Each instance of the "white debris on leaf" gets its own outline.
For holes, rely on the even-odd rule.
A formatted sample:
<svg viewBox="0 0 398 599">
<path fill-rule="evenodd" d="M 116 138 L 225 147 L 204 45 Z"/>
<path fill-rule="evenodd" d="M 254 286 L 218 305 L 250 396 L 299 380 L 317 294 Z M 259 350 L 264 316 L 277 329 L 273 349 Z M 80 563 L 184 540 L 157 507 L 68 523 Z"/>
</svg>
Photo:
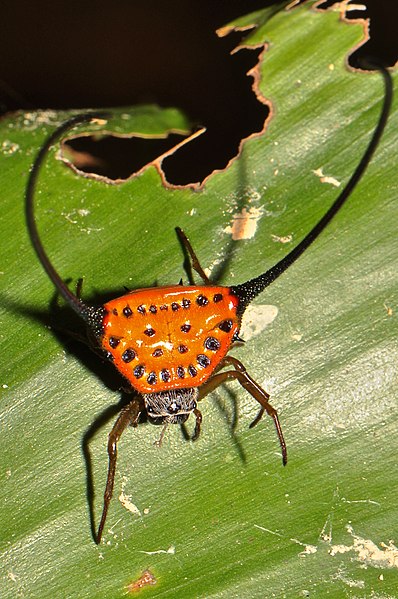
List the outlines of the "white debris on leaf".
<svg viewBox="0 0 398 599">
<path fill-rule="evenodd" d="M 246 342 L 263 332 L 266 327 L 273 322 L 278 313 L 278 309 L 275 305 L 260 304 L 255 305 L 249 305 L 245 311 L 243 316 L 241 329 L 240 331 L 240 335 Z"/>
<path fill-rule="evenodd" d="M 398 568 L 398 549 L 391 539 L 388 544 L 381 542 L 378 547 L 372 540 L 363 538 L 355 534 L 351 525 L 345 527 L 353 539 L 353 545 L 332 545 L 329 551 L 330 555 L 334 556 L 350 552 L 355 552 L 357 560 L 361 562 L 365 565 L 369 565 L 381 568 Z"/>
<path fill-rule="evenodd" d="M 142 550 L 139 552 L 148 555 L 165 554 L 169 554 L 174 555 L 175 553 L 175 546 L 173 545 L 171 545 L 167 550 L 161 549 L 153 551 L 146 551 Z"/>
<path fill-rule="evenodd" d="M 118 499 L 125 508 L 132 513 L 141 516 L 141 513 L 137 506 L 132 502 L 132 497 L 131 495 L 127 495 L 123 492 L 121 492 Z"/>
<path fill-rule="evenodd" d="M 232 224 L 227 226 L 224 230 L 224 232 L 231 235 L 233 240 L 252 239 L 256 232 L 258 223 L 263 214 L 263 207 L 255 207 L 253 206 L 249 208 L 244 208 L 239 212 L 234 214 L 233 217 Z"/>
<path fill-rule="evenodd" d="M 271 237 L 274 242 L 278 242 L 283 244 L 290 243 L 292 240 L 293 239 L 293 235 L 291 234 L 284 236 L 280 236 L 273 234 L 271 234 Z"/>
<path fill-rule="evenodd" d="M 315 545 L 308 544 L 301 541 L 295 538 L 288 539 L 293 543 L 305 548 L 298 554 L 300 558 L 301 557 L 306 557 L 307 555 L 311 555 L 317 553 L 318 549 Z M 284 535 L 276 531 L 274 531 L 256 524 L 254 524 L 254 527 L 260 530 L 281 538 L 286 538 Z"/>
<path fill-rule="evenodd" d="M 123 477 L 122 484 L 122 488 L 121 493 L 120 493 L 118 498 L 121 503 L 125 509 L 136 515 L 141 516 L 141 512 L 138 508 L 132 501 L 132 496 L 130 495 L 125 494 L 125 486 L 127 481 L 127 477 Z"/>
<path fill-rule="evenodd" d="M 292 333 L 291 337 L 293 340 L 298 342 L 302 340 L 303 336 L 303 334 L 299 333 Z"/>
<path fill-rule="evenodd" d="M 295 539 L 291 539 L 291 541 L 295 542 L 300 545 L 304 546 L 304 550 L 299 553 L 299 557 L 305 557 L 309 555 L 315 554 L 318 550 L 318 548 L 314 545 L 306 544 L 299 542 Z"/>
<path fill-rule="evenodd" d="M 339 187 L 342 183 L 335 178 L 330 176 L 328 176 L 324 175 L 322 168 L 321 168 L 311 171 L 320 179 L 321 183 L 325 183 L 330 184 L 336 187 Z"/>
<path fill-rule="evenodd" d="M 350 588 L 358 588 L 362 589 L 365 588 L 365 582 L 362 580 L 356 580 L 348 576 L 347 575 L 343 567 L 339 567 L 336 573 L 331 576 L 331 580 L 336 581 L 340 581 L 346 585 Z M 378 599 L 382 599 L 381 597 Z"/>
<path fill-rule="evenodd" d="M 107 124 L 108 122 L 108 120 L 103 118 L 99 118 L 93 117 L 92 119 L 92 123 L 98 125 L 102 126 Z"/>
<path fill-rule="evenodd" d="M 1 145 L 1 149 L 3 154 L 7 156 L 15 154 L 20 148 L 19 144 L 12 142 L 9 140 L 4 140 Z"/>
<path fill-rule="evenodd" d="M 56 111 L 52 110 L 42 110 L 44 111 L 32 112 L 25 112 L 23 115 L 23 124 L 26 130 L 33 130 L 42 125 L 54 125 L 58 124 L 59 116 Z"/>
<path fill-rule="evenodd" d="M 81 232 L 89 234 L 95 232 L 101 232 L 104 228 L 85 227 L 81 225 L 82 219 L 90 215 L 90 210 L 85 208 L 75 209 L 68 213 L 63 212 L 62 216 L 70 223 L 78 226 Z"/>
</svg>

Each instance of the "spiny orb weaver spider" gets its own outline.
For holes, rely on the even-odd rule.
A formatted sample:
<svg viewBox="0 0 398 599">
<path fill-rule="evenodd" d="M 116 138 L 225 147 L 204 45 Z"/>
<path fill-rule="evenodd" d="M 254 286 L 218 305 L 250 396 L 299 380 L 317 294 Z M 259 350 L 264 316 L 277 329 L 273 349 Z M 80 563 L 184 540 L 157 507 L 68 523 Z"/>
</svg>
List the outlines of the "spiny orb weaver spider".
<svg viewBox="0 0 398 599">
<path fill-rule="evenodd" d="M 283 464 L 287 464 L 287 451 L 277 412 L 269 403 L 269 394 L 256 383 L 239 360 L 227 354 L 234 342 L 238 341 L 242 315 L 253 299 L 293 264 L 319 235 L 345 202 L 365 171 L 385 127 L 392 100 L 392 81 L 387 69 L 380 68 L 385 84 L 385 97 L 379 120 L 369 144 L 351 178 L 327 212 L 299 244 L 274 266 L 262 274 L 241 284 L 228 287 L 213 285 L 202 268 L 184 232 L 178 227 L 177 233 L 203 283 L 199 285 L 159 287 L 131 291 L 99 307 L 88 305 L 70 290 L 55 270 L 46 253 L 40 239 L 34 216 L 34 196 L 38 174 L 50 148 L 67 131 L 76 125 L 107 116 L 103 114 L 86 114 L 73 117 L 57 128 L 41 147 L 30 172 L 26 193 L 26 211 L 27 225 L 34 248 L 46 272 L 60 294 L 69 305 L 85 322 L 89 335 L 105 358 L 111 361 L 129 383 L 134 397 L 121 411 L 109 435 L 108 442 L 108 472 L 102 514 L 95 541 L 100 543 L 113 491 L 117 454 L 117 442 L 128 425 L 136 425 L 142 413 L 146 413 L 150 422 L 168 424 L 184 423 L 192 412 L 196 416 L 196 422 L 192 440 L 198 439 L 202 418 L 197 404 L 205 395 L 226 381 L 235 380 L 261 405 L 258 414 L 250 426 L 257 425 L 265 411 L 273 419 L 281 447 Z"/>
</svg>

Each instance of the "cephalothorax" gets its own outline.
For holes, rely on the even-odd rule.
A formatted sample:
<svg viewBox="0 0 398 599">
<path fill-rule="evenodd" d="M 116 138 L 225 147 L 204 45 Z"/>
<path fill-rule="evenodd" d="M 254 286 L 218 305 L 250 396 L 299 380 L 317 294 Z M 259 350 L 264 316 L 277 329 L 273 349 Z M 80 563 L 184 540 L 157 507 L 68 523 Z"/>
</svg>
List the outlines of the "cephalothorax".
<svg viewBox="0 0 398 599">
<path fill-rule="evenodd" d="M 204 281 L 201 285 L 158 287 L 132 291 L 99 307 L 87 305 L 67 287 L 54 268 L 42 245 L 34 217 L 34 193 L 38 174 L 49 148 L 71 127 L 107 115 L 89 114 L 73 117 L 57 129 L 43 145 L 33 165 L 29 178 L 26 196 L 27 223 L 34 248 L 46 272 L 62 296 L 87 325 L 90 337 L 106 358 L 111 361 L 129 383 L 134 394 L 132 399 L 121 411 L 108 438 L 109 465 L 102 515 L 95 541 L 100 543 L 113 490 L 118 440 L 127 426 L 136 424 L 143 410 L 151 422 L 165 425 L 185 422 L 192 412 L 196 418 L 193 440 L 199 436 L 202 417 L 197 405 L 202 398 L 221 384 L 236 379 L 260 405 L 259 413 L 250 426 L 257 424 L 265 411 L 273 418 L 281 447 L 283 465 L 287 462 L 286 446 L 276 410 L 269 404 L 269 394 L 258 385 L 247 372 L 243 364 L 227 353 L 235 341 L 239 341 L 241 318 L 249 303 L 288 268 L 311 244 L 340 209 L 363 174 L 383 132 L 391 105 L 392 89 L 391 76 L 382 68 L 386 89 L 385 98 L 379 121 L 371 140 L 353 175 L 327 212 L 301 242 L 273 267 L 251 280 L 231 287 L 217 286 L 211 283 L 201 266 L 187 238 L 181 229 L 176 229 L 195 270 Z"/>
</svg>

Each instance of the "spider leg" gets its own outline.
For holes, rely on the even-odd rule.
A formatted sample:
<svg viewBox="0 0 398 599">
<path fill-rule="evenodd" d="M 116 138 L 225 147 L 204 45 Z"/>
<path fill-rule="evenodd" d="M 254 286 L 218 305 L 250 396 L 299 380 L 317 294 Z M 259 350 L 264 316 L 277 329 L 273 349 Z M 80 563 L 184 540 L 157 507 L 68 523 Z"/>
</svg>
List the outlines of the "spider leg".
<svg viewBox="0 0 398 599">
<path fill-rule="evenodd" d="M 281 447 L 283 464 L 286 465 L 287 461 L 287 450 L 278 415 L 276 410 L 269 402 L 269 394 L 258 385 L 247 372 L 243 364 L 238 360 L 231 356 L 226 356 L 220 363 L 220 368 L 231 364 L 235 369 L 216 373 L 200 389 L 200 399 L 205 395 L 220 385 L 230 380 L 237 380 L 245 390 L 247 390 L 252 396 L 261 406 L 259 413 L 250 426 L 251 428 L 258 423 L 265 411 L 273 419 L 274 423 Z"/>
<path fill-rule="evenodd" d="M 196 418 L 196 421 L 194 431 L 191 438 L 192 441 L 196 441 L 198 438 L 200 434 L 202 421 L 202 415 L 199 409 L 195 408 L 193 412 Z"/>
<path fill-rule="evenodd" d="M 81 277 L 77 280 L 76 287 L 76 297 L 79 299 L 81 299 L 83 286 L 83 278 Z"/>
<path fill-rule="evenodd" d="M 202 279 L 206 286 L 212 283 L 211 282 L 202 268 L 198 259 L 192 247 L 190 242 L 182 229 L 176 226 L 176 232 L 182 245 L 187 258 L 189 255 L 192 265 L 193 269 L 197 272 Z"/>
<path fill-rule="evenodd" d="M 103 510 L 95 541 L 99 544 L 101 540 L 109 506 L 113 493 L 117 456 L 117 445 L 120 438 L 125 429 L 130 425 L 136 425 L 142 409 L 138 398 L 136 396 L 130 403 L 123 407 L 108 437 L 108 455 L 109 459 L 107 479 L 104 495 Z"/>
<path fill-rule="evenodd" d="M 168 427 L 168 422 L 166 421 L 163 425 L 159 439 L 154 442 L 154 446 L 159 447 L 161 447 L 163 442 L 164 437 L 166 430 Z"/>
</svg>

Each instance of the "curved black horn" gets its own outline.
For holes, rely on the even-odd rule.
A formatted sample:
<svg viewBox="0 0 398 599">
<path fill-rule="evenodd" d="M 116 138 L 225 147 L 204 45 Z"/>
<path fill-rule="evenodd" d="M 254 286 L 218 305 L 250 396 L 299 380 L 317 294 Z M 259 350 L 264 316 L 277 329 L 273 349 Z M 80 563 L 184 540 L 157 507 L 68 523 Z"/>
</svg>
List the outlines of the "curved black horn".
<svg viewBox="0 0 398 599">
<path fill-rule="evenodd" d="M 30 234 L 31 241 L 39 259 L 49 277 L 62 296 L 75 312 L 80 316 L 91 326 L 95 326 L 95 314 L 98 309 L 87 305 L 83 302 L 74 294 L 70 290 L 60 277 L 50 261 L 45 251 L 40 238 L 34 216 L 34 198 L 38 176 L 47 154 L 51 146 L 58 141 L 63 134 L 74 126 L 97 119 L 109 118 L 109 114 L 101 113 L 91 113 L 78 115 L 69 119 L 60 126 L 49 136 L 40 149 L 33 164 L 30 172 L 26 190 L 26 201 L 25 206 L 27 226 Z"/>
<path fill-rule="evenodd" d="M 385 93 L 384 100 L 378 123 L 371 139 L 357 167 L 348 182 L 330 208 L 320 220 L 298 245 L 274 266 L 264 273 L 244 283 L 231 287 L 231 291 L 238 296 L 240 301 L 239 308 L 240 314 L 242 314 L 250 302 L 295 262 L 320 234 L 336 214 L 343 205 L 363 175 L 380 140 L 387 121 L 391 106 L 393 94 L 393 85 L 391 76 L 387 69 L 383 67 L 377 66 L 377 68 L 383 76 L 385 87 Z"/>
</svg>

